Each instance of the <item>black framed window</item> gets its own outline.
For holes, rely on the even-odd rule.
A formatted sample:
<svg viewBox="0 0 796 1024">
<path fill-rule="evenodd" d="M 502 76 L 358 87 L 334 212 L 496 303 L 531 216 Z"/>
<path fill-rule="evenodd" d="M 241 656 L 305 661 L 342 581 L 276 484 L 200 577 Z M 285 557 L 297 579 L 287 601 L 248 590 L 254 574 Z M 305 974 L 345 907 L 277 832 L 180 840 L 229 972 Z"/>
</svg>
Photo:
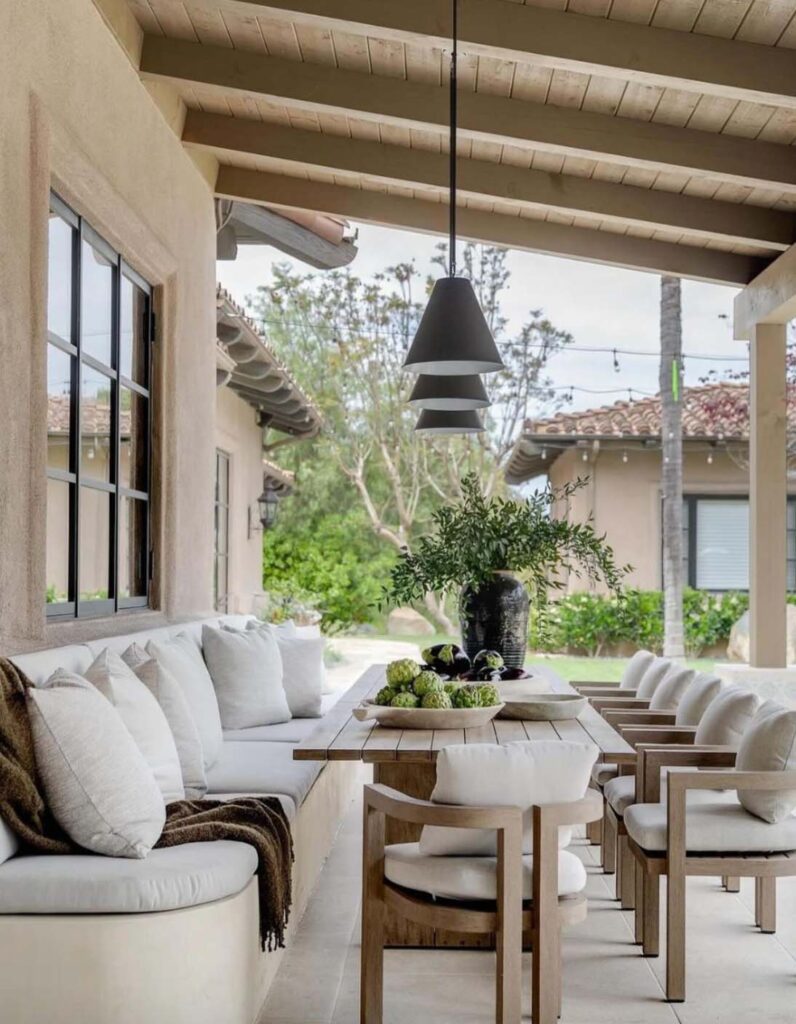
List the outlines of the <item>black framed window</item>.
<svg viewBox="0 0 796 1024">
<path fill-rule="evenodd" d="M 683 556 L 684 578 L 688 586 L 709 591 L 747 591 L 749 586 L 749 499 L 744 495 L 688 495 L 683 498 Z M 796 497 L 789 497 L 787 507 L 787 589 L 796 592 Z"/>
<path fill-rule="evenodd" d="M 122 609 L 146 606 L 149 602 L 150 564 L 151 396 L 150 385 L 153 326 L 151 287 L 79 216 L 52 193 L 49 223 L 47 338 L 48 423 L 47 446 L 47 615 L 68 617 L 110 614 Z"/>
<path fill-rule="evenodd" d="M 228 612 L 229 543 L 230 481 L 230 455 L 220 450 L 216 450 L 216 474 L 214 511 L 215 515 L 214 554 L 214 600 L 216 611 Z"/>
</svg>

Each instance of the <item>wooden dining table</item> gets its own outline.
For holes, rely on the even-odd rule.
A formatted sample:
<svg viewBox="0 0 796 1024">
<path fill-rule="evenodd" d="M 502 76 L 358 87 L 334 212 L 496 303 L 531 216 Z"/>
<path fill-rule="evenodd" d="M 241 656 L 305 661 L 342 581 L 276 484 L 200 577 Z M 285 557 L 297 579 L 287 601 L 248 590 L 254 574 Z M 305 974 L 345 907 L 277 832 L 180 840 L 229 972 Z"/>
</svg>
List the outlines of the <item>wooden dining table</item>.
<svg viewBox="0 0 796 1024">
<path fill-rule="evenodd" d="M 373 765 L 374 781 L 421 799 L 429 799 L 436 780 L 436 759 L 439 751 L 452 744 L 495 743 L 529 740 L 562 740 L 593 743 L 598 749 L 598 760 L 623 765 L 635 765 L 636 751 L 589 704 L 575 720 L 553 722 L 495 718 L 486 726 L 468 729 L 423 730 L 385 728 L 373 720 L 361 722 L 354 717 L 353 711 L 363 700 L 372 699 L 385 682 L 386 665 L 375 664 L 369 667 L 345 693 L 311 733 L 294 748 L 293 759 L 321 761 L 359 761 Z M 489 946 L 490 939 L 442 932 L 431 933 L 417 925 L 392 919 L 387 926 L 388 946 Z M 419 827 L 388 820 L 386 839 L 388 843 L 413 842 L 419 838 Z M 545 673 L 552 692 L 575 693 L 567 682 L 550 673 Z"/>
</svg>

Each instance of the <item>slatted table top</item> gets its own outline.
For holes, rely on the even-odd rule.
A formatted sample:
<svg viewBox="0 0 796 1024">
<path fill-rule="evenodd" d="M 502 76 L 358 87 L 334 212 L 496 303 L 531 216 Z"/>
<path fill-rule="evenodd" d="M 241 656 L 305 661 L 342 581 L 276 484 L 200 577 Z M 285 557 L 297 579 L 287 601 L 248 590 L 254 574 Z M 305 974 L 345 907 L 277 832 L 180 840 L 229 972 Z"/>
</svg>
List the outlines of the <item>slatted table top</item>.
<svg viewBox="0 0 796 1024">
<path fill-rule="evenodd" d="M 380 727 L 375 721 L 359 722 L 353 716 L 352 711 L 363 699 L 372 698 L 385 682 L 385 665 L 370 666 L 322 720 L 311 734 L 294 748 L 294 760 L 359 760 L 370 763 L 399 761 L 406 762 L 434 762 L 439 750 L 450 744 L 473 743 L 505 743 L 517 740 L 540 739 L 557 739 L 594 743 L 600 750 L 599 760 L 620 763 L 635 763 L 635 750 L 589 705 L 578 719 L 554 723 L 495 719 L 485 727 L 462 730 L 403 730 Z M 559 680 L 551 684 L 556 692 L 574 692 L 566 682 Z"/>
</svg>

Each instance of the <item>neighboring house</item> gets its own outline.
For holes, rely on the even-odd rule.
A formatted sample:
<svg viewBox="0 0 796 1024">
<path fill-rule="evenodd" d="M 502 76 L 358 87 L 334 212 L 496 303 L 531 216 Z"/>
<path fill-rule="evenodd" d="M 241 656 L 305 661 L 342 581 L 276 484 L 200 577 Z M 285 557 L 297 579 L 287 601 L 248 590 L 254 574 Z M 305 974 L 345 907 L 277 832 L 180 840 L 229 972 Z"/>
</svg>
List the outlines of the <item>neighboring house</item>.
<svg viewBox="0 0 796 1024">
<path fill-rule="evenodd" d="M 631 564 L 628 584 L 649 590 L 662 587 L 660 399 L 654 397 L 578 412 L 563 412 L 544 420 L 528 420 L 511 456 L 505 476 L 514 485 L 545 475 L 556 488 L 583 477 L 588 483 L 571 498 L 569 514 L 582 522 L 591 517 L 598 532 L 606 534 L 620 564 Z M 748 490 L 748 388 L 742 383 L 723 383 L 683 389 L 684 576 L 687 585 L 713 591 L 748 590 Z M 788 506 L 788 588 L 796 591 L 796 485 Z M 569 590 L 584 589 L 584 583 L 571 577 Z"/>
</svg>

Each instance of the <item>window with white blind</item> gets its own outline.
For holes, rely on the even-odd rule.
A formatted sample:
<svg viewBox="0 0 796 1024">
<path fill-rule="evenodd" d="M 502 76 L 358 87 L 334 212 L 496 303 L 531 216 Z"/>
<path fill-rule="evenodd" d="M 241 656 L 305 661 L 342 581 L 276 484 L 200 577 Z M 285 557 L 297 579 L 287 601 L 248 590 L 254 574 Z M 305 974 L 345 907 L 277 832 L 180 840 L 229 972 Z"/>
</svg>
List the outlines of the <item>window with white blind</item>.
<svg viewBox="0 0 796 1024">
<path fill-rule="evenodd" d="M 749 504 L 747 497 L 685 496 L 684 501 L 683 528 L 683 552 L 684 578 L 688 586 L 710 591 L 747 591 L 749 584 Z M 790 498 L 787 504 L 787 585 L 789 591 L 796 591 L 796 500 Z"/>
</svg>

